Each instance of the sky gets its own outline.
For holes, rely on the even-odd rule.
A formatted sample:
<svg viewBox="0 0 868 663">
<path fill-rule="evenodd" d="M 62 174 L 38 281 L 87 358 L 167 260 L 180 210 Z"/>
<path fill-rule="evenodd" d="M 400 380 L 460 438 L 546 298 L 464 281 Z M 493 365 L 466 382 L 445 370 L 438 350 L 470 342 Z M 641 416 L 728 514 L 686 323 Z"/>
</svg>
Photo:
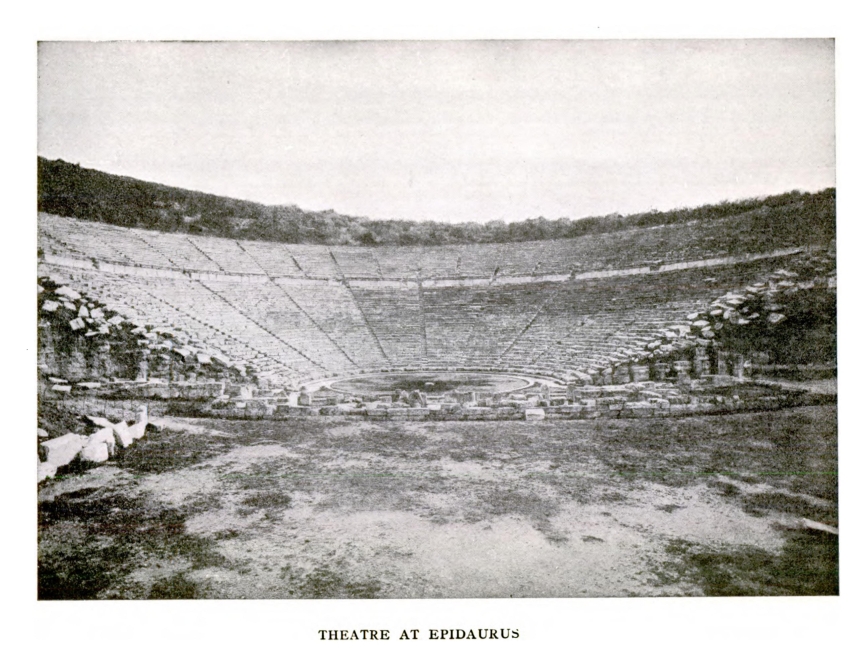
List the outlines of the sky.
<svg viewBox="0 0 868 663">
<path fill-rule="evenodd" d="M 835 116 L 834 41 L 815 39 L 697 41 L 614 40 L 610 41 L 41 42 L 38 52 L 38 155 L 156 182 L 271 204 L 284 204 L 369 217 L 455 222 L 560 218 L 669 209 L 801 189 L 814 191 L 835 185 Z"/>
</svg>

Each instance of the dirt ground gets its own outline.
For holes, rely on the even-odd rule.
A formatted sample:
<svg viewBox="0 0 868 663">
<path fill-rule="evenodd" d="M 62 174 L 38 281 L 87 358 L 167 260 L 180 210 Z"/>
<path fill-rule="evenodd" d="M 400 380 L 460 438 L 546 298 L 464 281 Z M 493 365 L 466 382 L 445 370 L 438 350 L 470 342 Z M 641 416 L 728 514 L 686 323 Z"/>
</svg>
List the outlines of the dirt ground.
<svg viewBox="0 0 868 663">
<path fill-rule="evenodd" d="M 818 406 L 783 411 L 674 419 L 620 421 L 373 423 L 362 419 L 321 418 L 289 421 L 174 420 L 174 429 L 149 430 L 148 437 L 108 464 L 57 476 L 39 490 L 39 595 L 41 599 L 523 597 L 836 594 L 838 590 L 837 535 L 803 527 L 803 518 L 837 528 L 836 407 Z"/>
</svg>

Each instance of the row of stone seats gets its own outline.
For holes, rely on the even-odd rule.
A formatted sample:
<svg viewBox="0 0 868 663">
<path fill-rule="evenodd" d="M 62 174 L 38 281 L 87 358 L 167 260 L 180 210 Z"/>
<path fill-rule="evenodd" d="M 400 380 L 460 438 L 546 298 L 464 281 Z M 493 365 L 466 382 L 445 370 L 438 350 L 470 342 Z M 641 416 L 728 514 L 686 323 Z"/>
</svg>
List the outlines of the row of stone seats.
<svg viewBox="0 0 868 663">
<path fill-rule="evenodd" d="M 428 357 L 455 357 L 468 361 L 476 359 L 493 363 L 506 351 L 522 329 L 527 326 L 550 294 L 550 290 L 540 284 L 530 284 L 511 287 L 489 287 L 485 286 L 438 288 L 423 289 Z"/>
<path fill-rule="evenodd" d="M 293 348 L 312 362 L 329 370 L 339 372 L 351 368 L 353 364 L 342 351 L 340 346 L 330 339 L 287 294 L 281 287 L 272 282 L 250 283 L 241 288 L 235 283 L 213 282 L 206 287 L 221 295 L 228 303 L 256 324 Z M 327 301 L 320 301 L 319 306 L 327 307 L 332 304 Z"/>
<path fill-rule="evenodd" d="M 132 230 L 106 224 L 76 220 L 40 212 L 38 222 L 39 235 L 58 239 L 71 250 L 89 258 L 111 262 L 167 268 L 177 267 L 163 255 L 141 240 Z M 60 255 L 69 254 L 69 250 L 60 250 L 54 245 L 50 252 Z"/>
<path fill-rule="evenodd" d="M 342 349 L 355 365 L 373 367 L 388 364 L 388 360 L 378 344 L 373 332 L 355 299 L 352 292 L 346 285 L 333 281 L 315 281 L 310 280 L 302 282 L 283 282 L 278 287 L 297 305 L 306 312 L 322 332 Z"/>
<path fill-rule="evenodd" d="M 195 279 L 113 275 L 95 271 L 79 272 L 79 278 L 115 308 L 141 324 L 167 324 L 189 330 L 193 336 L 227 354 L 298 379 L 370 368 L 439 362 L 480 367 L 524 367 L 552 374 L 565 368 L 587 370 L 626 361 L 662 329 L 677 323 L 718 295 L 751 282 L 760 273 L 780 264 L 783 259 L 758 261 L 735 266 L 653 273 L 635 276 L 503 286 L 424 287 L 420 282 L 331 281 L 308 279 L 291 282 L 201 282 Z M 327 247 L 308 247 L 307 260 L 330 253 Z M 464 255 L 483 250 L 479 247 L 460 247 Z M 191 250 L 200 251 L 189 238 L 181 237 Z"/>
<path fill-rule="evenodd" d="M 322 278 L 362 277 L 367 278 L 437 278 L 464 276 L 488 278 L 498 275 L 558 274 L 639 267 L 647 264 L 679 262 L 766 251 L 793 245 L 785 239 L 770 237 L 760 210 L 731 218 L 654 227 L 637 228 L 570 239 L 537 241 L 503 244 L 478 244 L 425 247 L 356 247 L 280 244 L 207 237 L 133 229 L 40 214 L 40 246 L 45 250 L 63 254 L 73 252 L 99 260 L 167 268 L 259 274 L 264 272 L 271 276 L 308 276 Z"/>
<path fill-rule="evenodd" d="M 344 277 L 351 278 L 357 277 L 364 278 L 381 278 L 382 274 L 377 257 L 378 251 L 369 248 L 355 247 L 332 247 L 332 252 Z"/>
<path fill-rule="evenodd" d="M 192 243 L 188 234 L 182 234 L 164 233 L 153 231 L 134 229 L 131 232 L 156 251 L 166 257 L 176 268 L 181 269 L 200 271 L 221 271 L 220 266 Z"/>
<path fill-rule="evenodd" d="M 736 266 L 671 272 L 636 276 L 574 282 L 548 286 L 555 290 L 534 320 L 503 358 L 507 362 L 515 362 L 552 370 L 564 365 L 583 370 L 597 368 L 627 360 L 632 352 L 637 352 L 662 329 L 686 320 L 687 315 L 701 308 L 728 289 L 747 284 L 762 270 L 767 270 L 779 261 L 770 260 Z"/>
<path fill-rule="evenodd" d="M 67 273 L 79 287 L 93 293 L 135 324 L 166 325 L 186 331 L 191 338 L 226 355 L 262 370 L 276 372 L 294 381 L 319 377 L 327 373 L 272 336 L 265 332 L 195 281 L 121 276 L 91 272 L 85 273 L 67 269 Z"/>
<path fill-rule="evenodd" d="M 318 363 L 315 358 L 306 356 L 288 341 L 260 324 L 248 314 L 250 309 L 240 309 L 237 304 L 248 296 L 253 296 L 246 284 L 240 291 L 236 284 L 226 284 L 212 283 L 208 285 L 193 281 L 166 279 L 154 279 L 152 286 L 154 294 L 180 309 L 189 311 L 211 326 L 242 340 L 253 349 L 275 359 L 300 375 L 307 375 L 319 368 L 327 368 Z M 232 299 L 224 297 L 218 288 L 222 285 L 234 285 Z"/>
<path fill-rule="evenodd" d="M 273 277 L 303 277 L 304 273 L 290 252 L 290 245 L 260 241 L 244 240 L 239 240 L 238 245 L 269 275 Z M 225 241 L 221 238 L 216 241 Z"/>
<path fill-rule="evenodd" d="M 401 366 L 417 361 L 424 356 L 424 327 L 419 298 L 419 289 L 416 283 L 406 283 L 384 287 L 378 287 L 366 284 L 352 286 L 353 295 L 389 361 L 394 365 Z"/>
<path fill-rule="evenodd" d="M 253 274 L 266 274 L 264 270 L 250 253 L 243 248 L 237 241 L 220 238 L 199 235 L 189 237 L 190 242 L 209 257 L 221 270 L 230 273 Z"/>
<path fill-rule="evenodd" d="M 319 245 L 289 245 L 289 251 L 295 261 L 304 273 L 310 277 L 339 279 L 341 275 L 330 252 L 331 247 Z"/>
</svg>

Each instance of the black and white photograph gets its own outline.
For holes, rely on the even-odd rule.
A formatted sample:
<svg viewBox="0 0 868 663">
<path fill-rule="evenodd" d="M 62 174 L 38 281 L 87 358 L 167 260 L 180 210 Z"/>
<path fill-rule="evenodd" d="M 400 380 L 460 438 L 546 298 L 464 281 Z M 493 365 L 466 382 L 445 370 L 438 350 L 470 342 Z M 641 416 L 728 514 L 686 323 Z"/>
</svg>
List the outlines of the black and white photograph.
<svg viewBox="0 0 868 663">
<path fill-rule="evenodd" d="M 39 602 L 228 599 L 462 599 L 839 596 L 835 39 L 768 39 L 141 41 L 40 41 L 37 60 L 37 576 Z M 482 622 L 451 630 L 443 639 L 518 639 L 510 624 Z"/>
</svg>

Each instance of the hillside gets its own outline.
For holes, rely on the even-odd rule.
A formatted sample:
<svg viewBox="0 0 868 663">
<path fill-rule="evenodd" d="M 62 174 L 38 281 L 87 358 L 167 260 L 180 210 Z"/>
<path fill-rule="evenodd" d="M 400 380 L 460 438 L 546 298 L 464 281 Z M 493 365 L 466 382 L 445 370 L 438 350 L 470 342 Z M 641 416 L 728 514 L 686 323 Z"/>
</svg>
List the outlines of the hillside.
<svg viewBox="0 0 868 663">
<path fill-rule="evenodd" d="M 641 227 L 683 224 L 692 221 L 708 221 L 746 214 L 761 220 L 761 232 L 787 236 L 799 244 L 822 244 L 833 240 L 835 235 L 835 188 L 812 194 L 793 192 L 762 198 L 723 202 L 696 208 L 626 215 L 550 220 L 539 218 L 508 224 L 502 222 L 449 224 L 430 221 L 377 220 L 340 214 L 333 211 L 308 211 L 295 206 L 273 206 L 193 191 L 106 173 L 58 160 L 49 160 L 38 157 L 38 211 L 125 227 L 243 239 L 290 243 L 359 246 L 432 246 L 452 244 L 501 243 L 574 238 Z"/>
</svg>

